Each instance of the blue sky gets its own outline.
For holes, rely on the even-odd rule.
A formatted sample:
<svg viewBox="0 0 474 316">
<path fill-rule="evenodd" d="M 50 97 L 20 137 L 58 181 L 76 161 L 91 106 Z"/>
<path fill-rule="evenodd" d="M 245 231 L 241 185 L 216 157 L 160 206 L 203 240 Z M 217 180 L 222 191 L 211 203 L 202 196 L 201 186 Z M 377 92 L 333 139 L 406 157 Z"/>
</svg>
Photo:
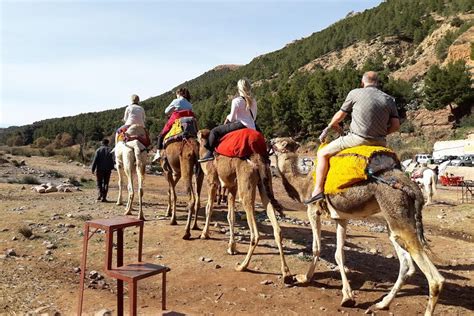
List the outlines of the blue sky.
<svg viewBox="0 0 474 316">
<path fill-rule="evenodd" d="M 259 55 L 279 49 L 288 43 L 322 29 L 342 18 L 350 11 L 362 11 L 380 4 L 381 0 L 257 1 L 122 1 L 97 0 L 69 1 L 18 1 L 0 0 L 0 45 L 1 49 L 0 80 L 0 127 L 29 124 L 42 119 L 66 116 L 115 108 L 126 105 L 131 94 L 136 93 L 143 99 L 160 94 L 221 64 L 246 64 Z"/>
</svg>

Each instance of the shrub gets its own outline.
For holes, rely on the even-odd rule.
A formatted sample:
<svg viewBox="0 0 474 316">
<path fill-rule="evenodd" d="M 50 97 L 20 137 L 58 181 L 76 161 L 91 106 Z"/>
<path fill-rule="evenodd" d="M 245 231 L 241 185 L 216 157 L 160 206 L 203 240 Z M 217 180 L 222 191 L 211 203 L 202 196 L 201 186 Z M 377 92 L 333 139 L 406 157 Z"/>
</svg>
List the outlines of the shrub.
<svg viewBox="0 0 474 316">
<path fill-rule="evenodd" d="M 51 143 L 51 141 L 45 137 L 39 137 L 34 141 L 34 145 L 39 148 L 44 148 Z"/>
<path fill-rule="evenodd" d="M 24 176 L 16 182 L 22 184 L 33 184 L 37 185 L 42 183 L 35 177 L 30 175 L 26 175 Z"/>
<path fill-rule="evenodd" d="M 57 178 L 61 178 L 64 176 L 61 173 L 55 170 L 50 170 L 45 173 L 51 177 Z"/>
<path fill-rule="evenodd" d="M 68 178 L 68 182 L 73 185 L 76 186 L 80 186 L 82 185 L 77 179 L 75 176 L 71 176 Z"/>
<path fill-rule="evenodd" d="M 27 226 L 23 226 L 18 229 L 18 232 L 26 238 L 28 238 L 32 236 L 33 234 L 32 229 Z"/>
<path fill-rule="evenodd" d="M 413 123 L 411 122 L 412 121 L 406 120 L 401 124 L 400 128 L 400 132 L 405 133 L 413 133 L 415 131 L 415 127 Z"/>
</svg>

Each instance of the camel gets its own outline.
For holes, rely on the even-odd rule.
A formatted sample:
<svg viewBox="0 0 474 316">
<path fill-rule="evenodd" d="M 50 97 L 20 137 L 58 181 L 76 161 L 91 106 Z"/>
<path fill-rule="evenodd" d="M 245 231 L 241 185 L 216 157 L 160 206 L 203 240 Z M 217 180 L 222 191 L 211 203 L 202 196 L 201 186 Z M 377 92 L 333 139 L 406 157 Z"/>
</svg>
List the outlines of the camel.
<svg viewBox="0 0 474 316">
<path fill-rule="evenodd" d="M 147 152 L 144 150 L 144 146 L 140 144 L 138 140 L 133 140 L 126 143 L 122 141 L 117 141 L 114 150 L 117 170 L 118 172 L 118 185 L 119 191 L 116 205 L 122 205 L 122 184 L 123 172 L 127 176 L 128 182 L 127 188 L 128 190 L 128 199 L 126 207 L 125 215 L 132 215 L 132 205 L 134 197 L 133 177 L 136 172 L 138 179 L 138 188 L 139 208 L 138 219 L 145 220 L 142 209 L 143 183 L 145 175 L 145 168 L 147 156 Z M 143 127 L 136 125 L 131 125 L 127 131 L 128 134 L 133 135 L 144 135 L 145 131 Z"/>
<path fill-rule="evenodd" d="M 431 169 L 427 168 L 421 173 L 421 177 L 414 179 L 416 183 L 423 187 L 424 191 L 425 194 L 427 198 L 426 205 L 428 205 L 432 204 L 432 198 L 435 193 L 436 193 L 436 189 L 437 177 L 435 172 Z"/>
<path fill-rule="evenodd" d="M 268 162 L 266 158 L 258 154 L 253 154 L 247 159 L 233 158 L 219 155 L 212 161 L 206 162 L 201 164 L 208 184 L 208 199 L 206 207 L 206 221 L 201 235 L 201 239 L 209 239 L 209 233 L 210 221 L 217 190 L 219 185 L 228 190 L 227 202 L 228 206 L 228 213 L 227 217 L 230 230 L 230 237 L 228 245 L 227 253 L 233 255 L 237 253 L 234 237 L 235 207 L 236 194 L 239 192 L 240 200 L 245 211 L 250 232 L 250 242 L 247 254 L 243 262 L 236 265 L 236 271 L 245 271 L 248 267 L 253 253 L 259 241 L 259 233 L 254 214 L 255 210 L 255 206 L 256 188 L 258 187 L 262 203 L 266 211 L 273 228 L 275 241 L 279 250 L 281 262 L 281 269 L 285 284 L 293 281 L 283 253 L 281 235 L 281 230 L 276 217 L 275 210 L 281 212 L 281 206 L 274 198 L 271 180 L 271 175 Z M 201 145 L 200 151 L 202 156 L 206 151 L 204 145 L 204 141 L 209 135 L 209 130 L 205 129 L 198 132 L 198 139 Z"/>
<path fill-rule="evenodd" d="M 193 231 L 198 229 L 197 223 L 198 211 L 200 207 L 200 196 L 204 175 L 198 162 L 199 156 L 199 144 L 195 138 L 189 138 L 168 144 L 165 149 L 165 154 L 161 162 L 166 178 L 169 184 L 168 197 L 168 204 L 166 212 L 167 217 L 171 216 L 170 225 L 177 225 L 176 216 L 176 185 L 182 176 L 185 181 L 186 190 L 189 198 L 187 209 L 188 211 L 188 216 L 183 239 L 188 240 L 191 236 L 190 230 L 192 218 L 194 213 Z M 193 184 L 193 175 L 195 175 L 195 184 Z"/>
<path fill-rule="evenodd" d="M 415 273 L 414 260 L 429 282 L 429 299 L 425 315 L 432 315 L 444 282 L 443 278 L 429 258 L 426 252 L 427 245 L 424 237 L 421 211 L 423 204 L 423 196 L 418 186 L 414 183 L 399 170 L 395 169 L 380 172 L 379 177 L 385 179 L 395 179 L 396 186 L 380 182 L 366 181 L 353 186 L 341 193 L 332 195 L 326 195 L 325 201 L 307 206 L 307 211 L 313 234 L 313 259 L 307 274 L 297 276 L 297 282 L 308 282 L 312 278 L 321 247 L 321 229 L 320 216 L 328 209 L 330 217 L 336 221 L 337 247 L 335 257 L 341 276 L 343 285 L 342 292 L 343 296 L 341 306 L 352 306 L 356 303 L 346 275 L 343 249 L 346 236 L 347 223 L 349 219 L 365 217 L 381 212 L 387 222 L 390 234 L 389 238 L 395 248 L 400 264 L 398 279 L 388 295 L 370 309 L 387 309 L 398 291 L 409 276 Z M 283 184 L 290 197 L 300 202 L 309 198 L 315 185 L 311 172 L 305 174 L 298 170 L 297 163 L 298 156 L 295 152 L 299 145 L 290 138 L 277 138 L 272 141 L 272 146 L 277 158 L 277 168 L 280 173 Z"/>
</svg>

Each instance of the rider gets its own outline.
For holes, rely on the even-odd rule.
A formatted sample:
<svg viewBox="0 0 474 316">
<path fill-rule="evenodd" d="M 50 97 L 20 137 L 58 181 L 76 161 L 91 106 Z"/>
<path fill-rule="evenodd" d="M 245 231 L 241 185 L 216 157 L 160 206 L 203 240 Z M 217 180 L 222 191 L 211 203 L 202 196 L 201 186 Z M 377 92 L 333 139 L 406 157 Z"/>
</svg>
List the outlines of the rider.
<svg viewBox="0 0 474 316">
<path fill-rule="evenodd" d="M 154 157 L 153 161 L 160 159 L 161 157 L 160 151 L 163 149 L 163 142 L 166 135 L 171 129 L 176 119 L 183 117 L 194 117 L 193 106 L 190 102 L 191 100 L 191 96 L 189 90 L 186 88 L 179 88 L 176 92 L 176 98 L 168 106 L 165 110 L 165 115 L 171 115 L 158 137 L 157 146 L 157 152 Z"/>
<path fill-rule="evenodd" d="M 245 128 L 250 128 L 255 130 L 256 128 L 255 120 L 257 115 L 257 102 L 253 97 L 251 91 L 251 85 L 249 80 L 245 78 L 239 80 L 237 84 L 239 96 L 233 99 L 231 105 L 231 112 L 226 118 L 223 125 L 220 125 L 212 129 L 204 146 L 207 150 L 204 156 L 198 161 L 201 162 L 209 161 L 214 159 L 213 151 L 218 144 L 220 139 L 225 135 L 233 131 Z"/>
<path fill-rule="evenodd" d="M 128 105 L 125 110 L 123 120 L 125 124 L 118 129 L 116 133 L 115 143 L 117 143 L 117 138 L 120 133 L 125 133 L 130 126 L 135 124 L 141 126 L 145 128 L 145 112 L 143 108 L 139 104 L 140 100 L 138 95 L 133 94 L 131 97 L 132 104 Z"/>
<path fill-rule="evenodd" d="M 398 130 L 400 126 L 400 123 L 394 98 L 378 89 L 378 77 L 376 72 L 372 71 L 368 71 L 363 75 L 361 84 L 362 88 L 355 89 L 349 92 L 340 110 L 334 115 L 329 124 L 323 131 L 319 139 L 323 143 L 331 127 L 332 128 L 342 133 L 342 128 L 338 125 L 350 112 L 352 117 L 349 134 L 338 138 L 319 150 L 317 154 L 316 179 L 315 187 L 309 200 L 304 201 L 305 204 L 310 204 L 315 202 L 324 198 L 324 185 L 329 167 L 329 158 L 344 149 L 357 146 L 363 145 L 386 146 L 386 136 Z"/>
</svg>

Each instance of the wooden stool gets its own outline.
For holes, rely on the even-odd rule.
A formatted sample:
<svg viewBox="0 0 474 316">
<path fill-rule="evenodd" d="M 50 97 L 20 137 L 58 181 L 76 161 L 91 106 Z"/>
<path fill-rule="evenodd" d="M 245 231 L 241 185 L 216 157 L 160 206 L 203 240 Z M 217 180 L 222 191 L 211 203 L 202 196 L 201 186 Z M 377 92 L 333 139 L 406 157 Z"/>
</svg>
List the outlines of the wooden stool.
<svg viewBox="0 0 474 316">
<path fill-rule="evenodd" d="M 79 292 L 78 316 L 82 314 L 84 283 L 87 260 L 88 241 L 100 228 L 106 231 L 106 257 L 104 270 L 107 275 L 117 279 L 117 315 L 123 315 L 123 282 L 129 282 L 130 308 L 130 315 L 137 315 L 137 281 L 157 274 L 163 273 L 162 288 L 162 309 L 166 310 L 166 272 L 171 270 L 164 266 L 141 262 L 142 256 L 143 234 L 143 228 L 144 222 L 135 218 L 125 217 L 117 217 L 117 218 L 86 221 L 84 226 L 83 253 L 81 265 L 80 294 Z M 139 226 L 138 258 L 138 262 L 133 264 L 123 265 L 123 230 L 127 227 L 135 227 Z M 116 268 L 112 268 L 113 240 L 113 233 L 117 231 L 117 251 Z M 89 231 L 91 227 L 96 229 L 89 236 Z"/>
</svg>

